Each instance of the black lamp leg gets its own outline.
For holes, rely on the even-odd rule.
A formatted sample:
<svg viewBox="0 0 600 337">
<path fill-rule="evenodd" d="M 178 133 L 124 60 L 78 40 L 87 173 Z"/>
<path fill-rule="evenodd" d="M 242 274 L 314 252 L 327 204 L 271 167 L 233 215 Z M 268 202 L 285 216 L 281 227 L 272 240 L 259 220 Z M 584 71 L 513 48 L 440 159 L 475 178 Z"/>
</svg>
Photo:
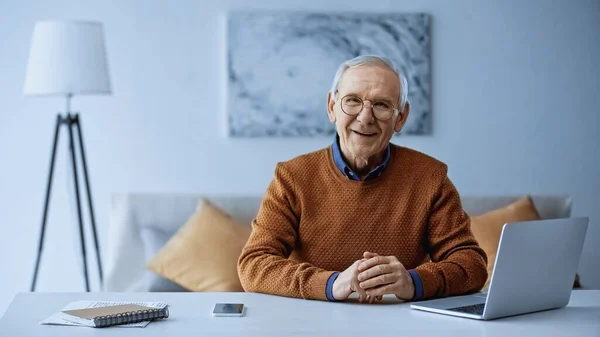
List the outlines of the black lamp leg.
<svg viewBox="0 0 600 337">
<path fill-rule="evenodd" d="M 69 135 L 69 146 L 71 155 L 71 159 L 72 165 L 77 207 L 81 246 L 85 280 L 86 291 L 89 292 L 90 291 L 87 265 L 87 260 L 82 218 L 78 179 L 75 152 L 74 140 L 72 126 L 74 123 L 74 119 L 69 113 L 67 118 L 69 119 L 68 125 Z"/>
<path fill-rule="evenodd" d="M 43 248 L 47 216 L 49 205 L 53 174 L 54 165 L 58 139 L 59 135 L 60 127 L 62 123 L 62 117 L 58 113 L 56 122 L 53 146 L 53 148 L 49 168 L 49 172 L 48 176 L 44 210 L 43 215 L 40 233 L 39 243 L 38 248 L 37 255 L 33 277 L 30 289 L 33 293 L 35 290 L 41 255 Z"/>
<path fill-rule="evenodd" d="M 82 163 L 87 193 L 90 216 L 91 218 L 92 232 L 95 245 L 97 260 L 99 274 L 100 286 L 103 282 L 103 278 L 101 258 L 100 254 L 94 215 L 93 206 L 89 181 L 88 176 L 86 160 L 83 139 L 81 122 L 78 114 L 75 114 L 75 118 L 74 122 L 77 127 L 77 129 L 80 147 L 82 159 Z"/>
</svg>

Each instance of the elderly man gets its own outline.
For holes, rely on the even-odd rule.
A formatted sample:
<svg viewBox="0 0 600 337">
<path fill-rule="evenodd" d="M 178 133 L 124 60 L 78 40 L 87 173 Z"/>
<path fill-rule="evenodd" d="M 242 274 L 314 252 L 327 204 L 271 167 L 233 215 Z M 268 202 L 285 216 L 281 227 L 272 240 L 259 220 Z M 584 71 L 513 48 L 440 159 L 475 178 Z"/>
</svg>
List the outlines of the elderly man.
<svg viewBox="0 0 600 337">
<path fill-rule="evenodd" d="M 328 99 L 328 115 L 337 132 L 332 145 L 276 165 L 275 172 L 253 225 L 252 233 L 238 260 L 239 277 L 245 290 L 291 297 L 334 301 L 346 299 L 355 291 L 361 301 L 377 302 L 386 294 L 393 294 L 399 299 L 408 301 L 463 294 L 480 290 L 487 279 L 487 257 L 476 241 L 470 229 L 470 219 L 462 208 L 458 192 L 447 176 L 447 165 L 423 153 L 389 143 L 393 133 L 401 130 L 407 119 L 410 105 L 407 99 L 407 80 L 387 59 L 374 56 L 361 56 L 345 62 L 338 68 Z"/>
</svg>

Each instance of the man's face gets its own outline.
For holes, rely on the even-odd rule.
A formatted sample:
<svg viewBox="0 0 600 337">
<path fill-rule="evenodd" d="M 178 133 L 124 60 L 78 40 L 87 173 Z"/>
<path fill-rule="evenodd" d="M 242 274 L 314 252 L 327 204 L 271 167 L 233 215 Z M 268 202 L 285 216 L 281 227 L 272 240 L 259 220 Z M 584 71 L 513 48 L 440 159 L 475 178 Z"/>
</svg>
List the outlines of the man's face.
<svg viewBox="0 0 600 337">
<path fill-rule="evenodd" d="M 329 93 L 328 98 L 328 115 L 331 122 L 335 123 L 337 131 L 340 137 L 340 145 L 345 155 L 349 154 L 353 157 L 368 160 L 381 154 L 389 142 L 394 132 L 399 132 L 404 124 L 408 115 L 409 109 L 408 103 L 405 104 L 405 109 L 399 113 L 395 113 L 392 117 L 384 121 L 376 119 L 373 113 L 371 105 L 375 100 L 385 100 L 392 102 L 394 106 L 400 109 L 398 105 L 399 100 L 400 86 L 397 75 L 391 70 L 382 67 L 368 66 L 358 66 L 346 70 L 340 81 L 335 101 Z M 343 112 L 341 106 L 341 99 L 347 95 L 356 95 L 364 101 L 364 107 L 358 115 L 350 116 Z"/>
</svg>

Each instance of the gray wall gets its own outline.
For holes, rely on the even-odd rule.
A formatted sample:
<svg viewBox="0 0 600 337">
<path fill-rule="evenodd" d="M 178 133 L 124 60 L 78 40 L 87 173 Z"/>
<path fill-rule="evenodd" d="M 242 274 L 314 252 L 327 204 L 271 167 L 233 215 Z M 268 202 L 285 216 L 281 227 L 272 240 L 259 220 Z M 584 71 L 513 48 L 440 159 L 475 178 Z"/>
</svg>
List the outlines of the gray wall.
<svg viewBox="0 0 600 337">
<path fill-rule="evenodd" d="M 594 0 L 562 1 L 533 0 L 375 1 L 342 0 L 266 1 L 250 0 L 209 1 L 0 1 L 0 269 L 0 313 L 7 306 L 15 292 L 28 290 L 34 260 L 43 203 L 55 113 L 65 107 L 62 98 L 26 98 L 21 95 L 33 24 L 37 20 L 51 18 L 90 19 L 104 21 L 114 94 L 108 97 L 76 97 L 72 107 L 81 112 L 101 242 L 105 246 L 111 192 L 152 191 L 261 194 L 270 180 L 276 162 L 328 145 L 331 139 L 228 140 L 220 136 L 224 112 L 224 42 L 222 13 L 228 9 L 252 8 L 267 9 L 403 11 L 424 11 L 432 14 L 433 133 L 432 137 L 403 137 L 396 142 L 436 156 L 449 164 L 451 177 L 463 195 L 570 193 L 574 198 L 573 215 L 590 215 L 591 223 L 580 268 L 583 284 L 600 288 L 599 256 L 600 238 L 599 119 L 600 89 L 600 2 Z M 45 253 L 40 276 L 40 291 L 82 291 L 83 287 L 69 177 L 65 133 L 59 148 Z"/>
</svg>

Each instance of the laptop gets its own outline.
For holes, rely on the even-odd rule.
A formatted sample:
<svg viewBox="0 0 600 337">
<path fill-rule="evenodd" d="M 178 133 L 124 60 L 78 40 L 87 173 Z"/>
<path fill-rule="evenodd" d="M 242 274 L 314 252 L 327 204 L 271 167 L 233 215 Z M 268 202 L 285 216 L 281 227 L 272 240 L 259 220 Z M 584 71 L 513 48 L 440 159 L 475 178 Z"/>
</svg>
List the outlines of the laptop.
<svg viewBox="0 0 600 337">
<path fill-rule="evenodd" d="M 487 293 L 479 293 L 411 303 L 412 309 L 482 320 L 488 320 L 553 309 L 562 308 L 568 304 L 580 258 L 589 220 L 586 216 L 577 218 L 570 218 L 508 223 L 503 226 L 491 280 Z"/>
</svg>

